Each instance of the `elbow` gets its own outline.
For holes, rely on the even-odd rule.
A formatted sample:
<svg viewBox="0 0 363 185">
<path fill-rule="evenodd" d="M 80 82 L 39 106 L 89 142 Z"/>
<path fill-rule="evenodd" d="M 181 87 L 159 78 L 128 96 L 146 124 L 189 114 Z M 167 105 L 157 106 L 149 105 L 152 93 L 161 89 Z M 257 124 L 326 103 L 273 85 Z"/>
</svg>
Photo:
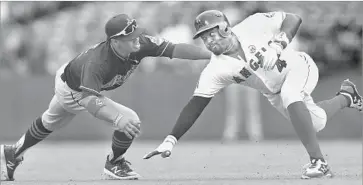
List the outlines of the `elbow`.
<svg viewBox="0 0 363 185">
<path fill-rule="evenodd" d="M 294 19 L 292 20 L 297 24 L 295 25 L 300 26 L 302 22 L 302 20 L 301 16 L 300 16 L 296 14 L 287 14 L 292 18 L 290 19 Z"/>
<path fill-rule="evenodd" d="M 299 15 L 287 13 L 286 16 L 285 20 L 283 22 L 281 29 L 282 30 L 287 34 L 290 41 L 294 38 L 298 30 L 299 29 L 302 22 L 302 18 Z"/>
<path fill-rule="evenodd" d="M 295 14 L 295 17 L 297 21 L 297 24 L 300 26 L 302 22 L 302 18 L 298 15 Z"/>
</svg>

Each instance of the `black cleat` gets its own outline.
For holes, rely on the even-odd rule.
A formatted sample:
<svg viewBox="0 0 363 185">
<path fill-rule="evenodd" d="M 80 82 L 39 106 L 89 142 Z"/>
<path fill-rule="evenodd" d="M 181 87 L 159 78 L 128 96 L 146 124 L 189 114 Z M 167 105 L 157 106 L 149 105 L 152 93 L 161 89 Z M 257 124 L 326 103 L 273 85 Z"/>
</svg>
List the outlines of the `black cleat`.
<svg viewBox="0 0 363 185">
<path fill-rule="evenodd" d="M 340 90 L 337 94 L 339 95 L 340 94 L 350 99 L 350 103 L 349 107 L 352 108 L 354 108 L 360 111 L 362 111 L 363 108 L 362 103 L 362 97 L 360 96 L 356 87 L 355 84 L 348 79 L 347 79 L 342 82 Z"/>
<path fill-rule="evenodd" d="M 105 178 L 105 179 L 118 180 L 136 180 L 141 177 L 138 173 L 134 172 L 130 167 L 131 163 L 123 158 L 117 161 L 113 162 L 110 161 L 107 156 L 107 158 L 106 163 L 104 168 L 104 172 L 103 174 Z"/>
<path fill-rule="evenodd" d="M 15 147 L 12 145 L 1 145 L 0 150 L 1 154 L 0 155 L 1 164 L 0 162 L 1 172 L 0 177 L 1 181 L 14 181 L 13 175 L 14 177 L 14 172 L 17 167 L 21 162 L 24 159 L 16 159 L 15 156 Z"/>
</svg>

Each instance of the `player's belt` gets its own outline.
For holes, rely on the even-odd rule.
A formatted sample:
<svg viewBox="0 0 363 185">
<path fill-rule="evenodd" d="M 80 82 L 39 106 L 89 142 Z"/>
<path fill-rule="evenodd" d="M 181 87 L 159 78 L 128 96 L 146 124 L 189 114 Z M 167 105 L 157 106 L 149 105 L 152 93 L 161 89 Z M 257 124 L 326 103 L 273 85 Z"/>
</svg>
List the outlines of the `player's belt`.
<svg viewBox="0 0 363 185">
<path fill-rule="evenodd" d="M 81 92 L 81 89 L 74 87 L 70 86 L 68 82 L 67 81 L 66 76 L 63 72 L 60 77 L 63 82 L 65 82 L 68 86 L 69 87 L 73 90 L 76 91 Z"/>
</svg>

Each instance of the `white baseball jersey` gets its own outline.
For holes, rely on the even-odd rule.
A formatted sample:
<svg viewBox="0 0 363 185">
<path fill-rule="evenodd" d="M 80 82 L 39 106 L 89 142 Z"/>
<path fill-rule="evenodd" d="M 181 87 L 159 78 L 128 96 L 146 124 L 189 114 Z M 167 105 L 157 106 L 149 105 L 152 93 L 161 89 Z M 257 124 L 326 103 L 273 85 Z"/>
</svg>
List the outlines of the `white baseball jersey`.
<svg viewBox="0 0 363 185">
<path fill-rule="evenodd" d="M 211 98 L 223 88 L 233 83 L 244 85 L 259 90 L 282 115 L 289 119 L 289 114 L 287 108 L 292 102 L 303 101 L 309 110 L 315 130 L 318 131 L 322 130 L 326 124 L 327 116 L 324 110 L 315 104 L 310 94 L 315 89 L 319 76 L 318 69 L 312 58 L 305 53 L 286 48 L 281 54 L 273 70 L 266 71 L 259 66 L 262 59 L 261 54 L 268 46 L 268 42 L 272 39 L 275 34 L 279 33 L 281 25 L 286 16 L 284 12 L 273 12 L 269 13 L 258 13 L 249 17 L 231 29 L 240 42 L 246 58 L 246 62 L 242 58 L 238 59 L 223 54 L 218 56 L 212 55 L 210 62 L 203 71 L 201 75 L 197 86 L 194 92 L 194 96 L 198 96 Z"/>
<path fill-rule="evenodd" d="M 279 92 L 284 81 L 284 79 L 289 70 L 295 65 L 293 58 L 300 54 L 299 53 L 290 49 L 285 49 L 282 53 L 279 60 L 273 70 L 267 71 L 261 68 L 260 64 L 262 61 L 261 53 L 265 51 L 268 46 L 268 42 L 272 39 L 274 35 L 280 32 L 281 25 L 286 16 L 285 12 L 272 12 L 268 13 L 258 13 L 250 16 L 243 21 L 232 28 L 232 32 L 237 36 L 240 42 L 246 58 L 246 62 L 242 58 L 238 59 L 223 54 L 217 56 L 213 54 L 210 62 L 203 71 L 201 75 L 196 89 L 194 93 L 195 96 L 212 97 L 223 88 L 233 83 L 245 85 L 258 90 L 264 94 L 275 94 Z"/>
</svg>

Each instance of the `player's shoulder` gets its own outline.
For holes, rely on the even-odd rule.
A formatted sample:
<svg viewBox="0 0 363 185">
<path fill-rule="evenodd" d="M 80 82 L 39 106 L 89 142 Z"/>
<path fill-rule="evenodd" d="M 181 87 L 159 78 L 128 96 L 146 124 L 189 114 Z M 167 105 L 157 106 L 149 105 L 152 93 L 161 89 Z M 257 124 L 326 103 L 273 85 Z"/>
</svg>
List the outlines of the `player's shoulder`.
<svg viewBox="0 0 363 185">
<path fill-rule="evenodd" d="M 285 13 L 284 12 L 274 11 L 272 12 L 266 12 L 264 13 L 260 12 L 250 15 L 244 19 L 244 20 L 237 24 L 233 27 L 233 31 L 242 32 L 242 31 L 251 30 L 261 29 L 264 25 L 269 23 L 271 20 L 275 20 L 272 18 L 279 17 L 284 17 L 285 15 Z"/>
<path fill-rule="evenodd" d="M 105 41 L 103 42 L 101 42 L 88 47 L 87 48 L 87 49 L 82 52 L 77 58 L 77 59 L 82 60 L 87 60 L 84 62 L 93 61 L 97 61 L 103 58 L 107 57 L 108 53 L 107 42 Z"/>
<path fill-rule="evenodd" d="M 244 24 L 248 23 L 252 24 L 260 24 L 259 21 L 267 20 L 276 16 L 280 16 L 285 14 L 285 12 L 277 11 L 273 11 L 269 12 L 259 12 L 252 14 L 248 16 L 242 21 L 241 20 L 240 24 Z"/>
<path fill-rule="evenodd" d="M 258 22 L 260 18 L 260 15 L 257 13 L 246 17 L 246 18 L 237 24 L 233 27 L 233 31 L 237 32 L 241 32 L 247 30 L 245 29 L 250 29 L 257 26 L 258 25 L 260 24 Z"/>
<path fill-rule="evenodd" d="M 111 47 L 110 47 L 109 43 L 105 42 L 100 42 L 102 43 L 99 43 L 90 47 L 86 52 L 88 56 L 88 57 L 84 58 L 87 60 L 83 63 L 93 69 L 97 70 L 101 70 L 106 67 L 110 63 L 106 62 L 110 57 L 110 55 L 112 55 Z"/>
<path fill-rule="evenodd" d="M 223 55 L 215 56 L 217 55 L 212 54 L 210 61 L 206 66 L 203 71 L 203 73 L 213 76 L 220 76 L 225 73 L 226 70 L 225 70 L 228 66 L 228 65 L 223 58 Z"/>
<path fill-rule="evenodd" d="M 274 18 L 272 17 L 280 16 L 285 14 L 285 12 L 281 11 L 273 11 L 269 12 L 260 12 L 250 15 L 249 18 L 254 20 L 259 19 Z"/>
</svg>

